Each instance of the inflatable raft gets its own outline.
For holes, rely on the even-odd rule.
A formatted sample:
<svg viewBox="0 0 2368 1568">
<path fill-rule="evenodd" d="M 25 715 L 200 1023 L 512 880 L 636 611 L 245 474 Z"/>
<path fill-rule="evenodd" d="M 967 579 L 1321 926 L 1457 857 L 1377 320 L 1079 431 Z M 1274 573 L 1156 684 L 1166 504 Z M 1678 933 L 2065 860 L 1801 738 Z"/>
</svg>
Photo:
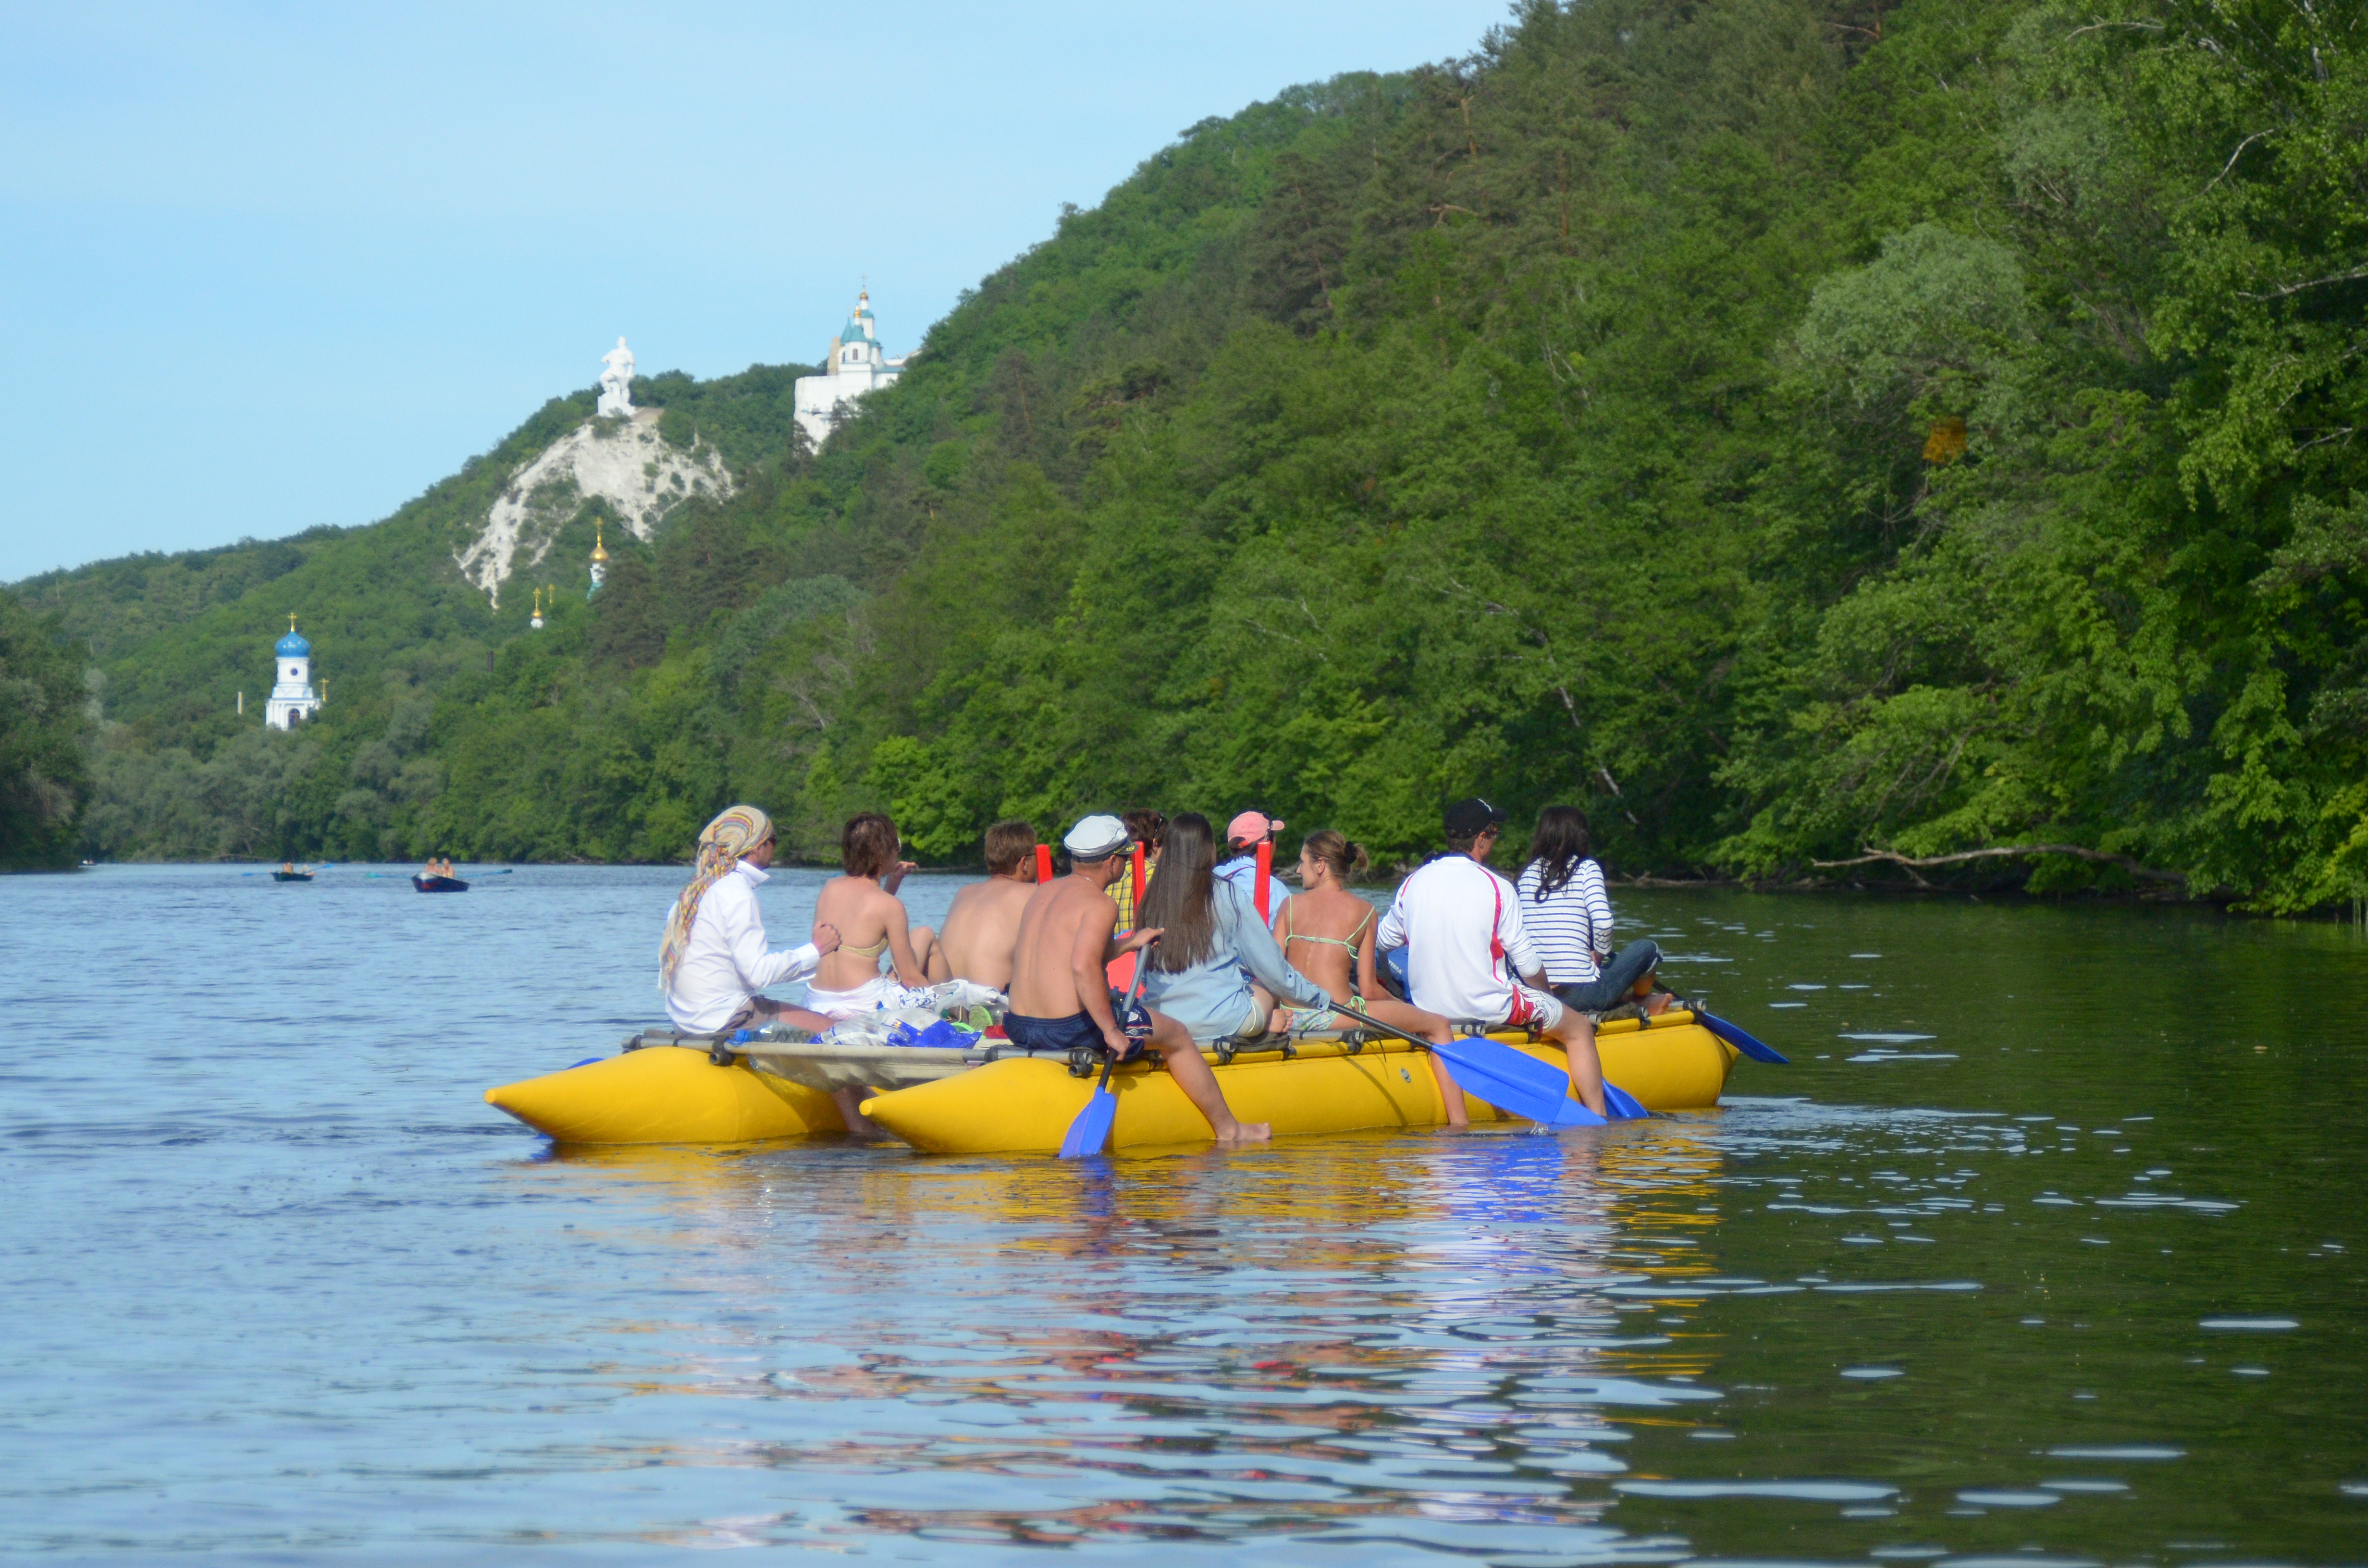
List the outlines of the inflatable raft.
<svg viewBox="0 0 2368 1568">
<path fill-rule="evenodd" d="M 828 1091 L 837 1086 L 882 1090 L 862 1104 L 864 1114 L 918 1151 L 934 1153 L 1053 1153 L 1092 1091 L 1097 1062 L 985 1040 L 973 1050 L 842 1046 L 795 1039 L 725 1042 L 654 1030 L 628 1041 L 620 1055 L 486 1091 L 486 1101 L 561 1143 L 718 1143 L 800 1137 L 847 1131 Z M 1324 1037 L 1204 1053 L 1237 1117 L 1270 1122 L 1277 1135 L 1438 1127 L 1446 1116 L 1424 1051 L 1397 1040 Z M 1715 1107 L 1737 1053 L 1679 1009 L 1651 1020 L 1620 1019 L 1600 1026 L 1597 1042 L 1607 1076 L 1655 1112 Z M 1121 1067 L 1110 1080 L 1118 1099 L 1113 1150 L 1209 1142 L 1210 1129 L 1163 1069 L 1138 1062 Z M 1560 1068 L 1561 1048 L 1508 1031 L 1493 1036 Z M 1491 1107 L 1470 1101 L 1474 1121 L 1506 1119 Z"/>
</svg>

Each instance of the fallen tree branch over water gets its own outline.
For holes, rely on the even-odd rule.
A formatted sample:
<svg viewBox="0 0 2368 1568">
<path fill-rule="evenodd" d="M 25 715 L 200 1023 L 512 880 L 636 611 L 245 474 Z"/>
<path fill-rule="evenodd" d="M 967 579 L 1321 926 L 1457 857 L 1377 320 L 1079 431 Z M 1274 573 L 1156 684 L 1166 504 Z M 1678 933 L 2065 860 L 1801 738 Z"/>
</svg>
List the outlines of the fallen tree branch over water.
<svg viewBox="0 0 2368 1568">
<path fill-rule="evenodd" d="M 2119 867 L 2136 878 L 2184 886 L 2188 880 L 2184 874 L 2146 867 L 2131 858 L 2069 844 L 2042 844 L 1987 847 L 1930 857 L 1912 858 L 1895 852 L 1870 848 L 1857 858 L 1837 860 L 1812 860 L 1811 864 L 1817 869 L 1840 869 L 1876 863 L 1893 864 L 1904 868 L 1919 885 L 1930 886 L 1918 870 L 1983 859 L 2045 854 L 2058 854 Z"/>
</svg>

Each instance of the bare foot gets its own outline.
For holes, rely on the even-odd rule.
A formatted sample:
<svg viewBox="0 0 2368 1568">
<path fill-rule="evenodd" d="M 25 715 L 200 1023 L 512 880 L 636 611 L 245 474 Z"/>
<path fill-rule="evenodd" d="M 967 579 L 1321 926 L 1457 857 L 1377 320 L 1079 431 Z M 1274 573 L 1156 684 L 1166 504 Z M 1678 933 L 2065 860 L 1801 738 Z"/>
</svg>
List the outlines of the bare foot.
<svg viewBox="0 0 2368 1568">
<path fill-rule="evenodd" d="M 1268 1021 L 1268 1032 L 1276 1035 L 1287 1035 L 1290 1029 L 1290 1011 L 1285 1007 L 1279 1006 L 1273 1009 Z"/>
<path fill-rule="evenodd" d="M 870 1096 L 868 1090 L 840 1089 L 832 1091 L 832 1098 L 837 1105 L 848 1135 L 862 1140 L 879 1142 L 893 1141 L 894 1135 L 864 1115 L 860 1108 L 861 1102 Z"/>
<path fill-rule="evenodd" d="M 1672 994 L 1666 992 L 1656 992 L 1648 996 L 1643 1005 L 1646 1017 L 1658 1017 L 1667 1011 L 1674 1000 Z"/>
<path fill-rule="evenodd" d="M 1272 1137 L 1270 1123 L 1236 1123 L 1228 1131 L 1218 1131 L 1215 1140 L 1220 1142 L 1261 1142 L 1269 1141 Z"/>
</svg>

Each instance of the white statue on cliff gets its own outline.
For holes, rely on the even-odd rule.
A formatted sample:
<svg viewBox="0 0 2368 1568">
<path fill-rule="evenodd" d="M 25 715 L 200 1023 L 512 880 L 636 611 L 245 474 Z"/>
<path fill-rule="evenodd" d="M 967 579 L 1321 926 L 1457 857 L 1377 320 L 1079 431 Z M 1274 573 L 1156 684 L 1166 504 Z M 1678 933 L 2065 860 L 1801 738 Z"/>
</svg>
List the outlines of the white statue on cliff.
<svg viewBox="0 0 2368 1568">
<path fill-rule="evenodd" d="M 634 375 L 635 359 L 621 335 L 615 348 L 603 357 L 604 371 L 599 380 L 601 391 L 596 410 L 599 416 L 630 417 L 634 411 L 630 397 L 630 386 Z"/>
</svg>

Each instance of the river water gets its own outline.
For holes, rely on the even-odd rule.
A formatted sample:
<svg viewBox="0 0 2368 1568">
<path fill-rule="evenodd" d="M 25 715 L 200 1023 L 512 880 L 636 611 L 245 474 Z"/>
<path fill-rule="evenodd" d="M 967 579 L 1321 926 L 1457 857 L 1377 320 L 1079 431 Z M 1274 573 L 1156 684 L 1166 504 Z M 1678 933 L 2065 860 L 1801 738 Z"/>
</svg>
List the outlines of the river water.
<svg viewBox="0 0 2368 1568">
<path fill-rule="evenodd" d="M 937 1160 L 850 1143 L 559 1152 L 481 1103 L 483 1088 L 602 1053 L 654 1014 L 653 957 L 677 872 L 523 867 L 461 897 L 418 897 L 387 868 L 338 868 L 302 886 L 215 868 L 120 868 L 0 883 L 0 991 L 10 1046 L 0 1066 L 0 1551 L 80 1560 L 480 1561 L 496 1547 L 637 1562 L 689 1548 L 803 1547 L 892 1561 L 1316 1563 L 2368 1562 L 2368 942 L 2347 927 L 2236 922 L 2194 913 L 1668 892 L 1620 896 L 1623 935 L 1656 935 L 1674 978 L 1795 1058 L 1789 1069 L 1741 1064 L 1723 1110 L 1585 1133 L 1349 1136 L 1121 1161 Z M 804 928 L 819 874 L 778 873 L 763 895 L 777 942 Z M 916 878 L 907 902 L 933 917 L 959 882 Z"/>
</svg>

